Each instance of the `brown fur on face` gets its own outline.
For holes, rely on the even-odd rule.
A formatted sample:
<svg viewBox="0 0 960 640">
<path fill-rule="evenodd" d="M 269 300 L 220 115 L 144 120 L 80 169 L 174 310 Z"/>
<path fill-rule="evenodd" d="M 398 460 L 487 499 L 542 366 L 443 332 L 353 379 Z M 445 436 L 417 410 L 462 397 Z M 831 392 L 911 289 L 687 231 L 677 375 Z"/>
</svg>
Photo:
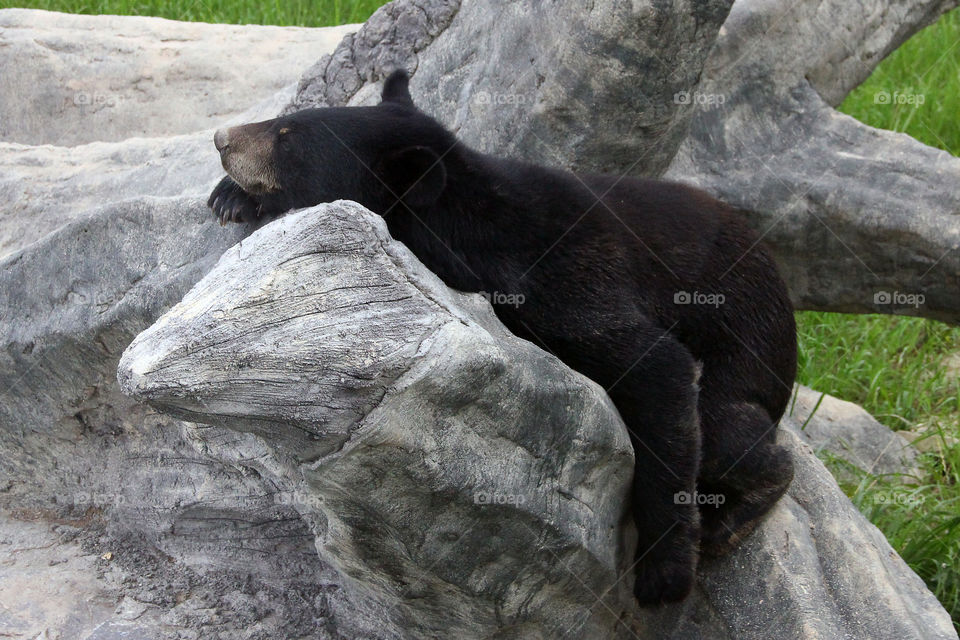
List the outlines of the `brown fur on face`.
<svg viewBox="0 0 960 640">
<path fill-rule="evenodd" d="M 270 120 L 218 130 L 214 137 L 214 143 L 220 153 L 222 165 L 227 172 L 246 192 L 257 195 L 277 191 L 280 187 L 275 165 L 272 161 L 278 134 L 272 127 L 274 121 Z"/>
</svg>

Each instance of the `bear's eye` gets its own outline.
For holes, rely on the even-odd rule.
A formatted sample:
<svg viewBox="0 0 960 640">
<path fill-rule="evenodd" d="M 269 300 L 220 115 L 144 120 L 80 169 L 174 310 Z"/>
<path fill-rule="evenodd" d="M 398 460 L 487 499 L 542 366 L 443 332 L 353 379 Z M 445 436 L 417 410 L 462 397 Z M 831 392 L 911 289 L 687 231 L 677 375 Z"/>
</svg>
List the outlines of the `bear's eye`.
<svg viewBox="0 0 960 640">
<path fill-rule="evenodd" d="M 290 129 L 285 127 L 279 130 L 279 135 L 284 135 L 290 132 Z"/>
</svg>

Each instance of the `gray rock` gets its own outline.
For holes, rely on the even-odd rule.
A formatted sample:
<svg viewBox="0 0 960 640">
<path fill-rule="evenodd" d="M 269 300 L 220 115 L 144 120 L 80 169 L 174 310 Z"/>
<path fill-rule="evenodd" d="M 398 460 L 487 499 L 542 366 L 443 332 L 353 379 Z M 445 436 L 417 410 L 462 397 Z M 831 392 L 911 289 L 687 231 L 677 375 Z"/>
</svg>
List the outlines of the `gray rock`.
<svg viewBox="0 0 960 640">
<path fill-rule="evenodd" d="M 39 636 L 52 639 L 67 638 L 84 638 L 112 615 L 114 594 L 97 577 L 98 556 L 82 548 L 79 544 L 62 540 L 52 531 L 49 523 L 17 520 L 0 513 L 0 628 L 7 637 L 35 639 Z"/>
<path fill-rule="evenodd" d="M 793 419 L 801 425 L 800 436 L 817 453 L 826 452 L 850 463 L 863 471 L 873 474 L 902 474 L 915 477 L 919 475 L 917 451 L 904 437 L 880 423 L 860 406 L 813 390 L 802 385 L 797 385 L 795 396 L 788 410 Z"/>
<path fill-rule="evenodd" d="M 229 322 L 259 323 L 251 309 L 231 307 L 223 317 L 195 309 L 204 326 L 258 357 L 248 361 L 221 350 L 215 363 L 230 374 L 197 391 L 209 426 L 165 415 L 120 393 L 115 375 L 122 350 L 185 295 L 236 241 L 226 260 L 244 274 L 266 264 L 244 250 L 244 230 L 216 228 L 201 199 L 220 173 L 208 131 L 174 138 L 90 144 L 70 149 L 0 143 L 0 432 L 0 543 L 29 519 L 38 551 L 0 544 L 0 626 L 67 640 L 95 633 L 185 638 L 392 638 L 430 602 L 423 624 L 436 625 L 456 611 L 465 615 L 452 629 L 500 626 L 496 638 L 529 638 L 569 620 L 614 636 L 634 625 L 642 637 L 767 638 L 772 630 L 792 637 L 955 638 L 945 613 L 914 575 L 843 497 L 809 450 L 782 436 L 798 458 L 798 483 L 763 528 L 727 561 L 703 568 L 698 592 L 684 604 L 631 618 L 618 571 L 629 554 L 630 532 L 603 528 L 619 505 L 616 482 L 631 468 L 607 400 L 594 386 L 503 331 L 482 302 L 446 291 L 395 243 L 370 244 L 380 226 L 366 214 L 344 228 L 327 260 L 358 261 L 386 280 L 362 285 L 374 295 L 380 283 L 411 298 L 369 303 L 389 315 L 392 305 L 421 323 L 384 326 L 362 310 L 327 347 L 356 367 L 340 381 L 316 361 L 277 362 L 263 341 L 238 342 Z M 549 161 L 564 152 L 585 165 L 603 161 L 603 152 L 570 135 L 582 116 L 599 129 L 608 119 L 627 141 L 607 138 L 620 163 L 625 146 L 651 150 L 634 169 L 657 172 L 671 160 L 693 109 L 683 103 L 637 114 L 637 126 L 668 132 L 662 149 L 629 128 L 611 87 L 595 87 L 604 116 L 563 114 L 564 77 L 546 76 L 543 88 L 522 105 L 503 104 L 496 84 L 477 86 L 489 72 L 474 66 L 488 59 L 507 66 L 511 49 L 527 54 L 521 22 L 530 3 L 487 3 L 499 22 L 484 16 L 480 5 L 422 1 L 390 4 L 366 32 L 348 41 L 305 78 L 295 99 L 291 88 L 263 101 L 233 121 L 269 118 L 291 99 L 322 103 L 322 95 L 358 104 L 374 99 L 378 74 L 400 60 L 418 70 L 413 89 L 433 111 L 459 126 L 471 143 Z M 630 65 L 667 41 L 678 61 L 677 78 L 661 78 L 656 64 L 631 73 L 647 91 L 665 96 L 673 82 L 691 92 L 721 16 L 710 10 L 686 28 L 667 11 L 638 5 L 636 16 L 605 5 L 575 16 L 571 5 L 558 7 L 557 42 L 569 43 L 542 56 L 579 80 L 578 101 L 586 79 L 621 77 L 582 59 L 599 26 L 626 38 Z M 272 270 L 290 278 L 207 279 L 192 299 L 215 298 L 222 286 L 270 308 L 270 291 L 318 290 L 340 270 L 300 284 L 293 266 L 324 258 L 306 255 Z M 180 390 L 152 388 L 129 366 L 126 380 L 163 407 L 196 418 L 199 404 Z M 454 39 L 468 34 L 480 39 L 462 75 L 490 97 L 472 103 L 458 93 Z M 70 581 L 83 576 L 55 612 L 31 604 L 30 580 Z M 251 408 L 252 372 L 272 361 L 268 379 L 299 395 L 284 407 L 280 392 Z M 476 505 L 466 487 L 498 488 L 510 479 L 509 491 L 539 499 L 504 505 Z M 307 315 L 272 329 L 284 348 L 306 343 L 311 334 L 289 333 L 299 323 L 323 333 L 306 298 Z M 408 530 L 368 531 L 364 523 L 407 523 L 416 518 L 403 508 L 436 505 L 412 529 L 433 537 L 416 540 Z M 483 123 L 466 125 L 464 105 L 506 123 L 500 137 L 482 138 Z M 170 343 L 146 352 L 169 355 L 171 366 L 199 355 L 172 333 Z M 605 606 L 584 604 L 583 581 L 592 589 L 611 572 Z M 550 442 L 530 431 L 535 411 L 556 418 Z M 314 390 L 340 394 L 343 404 L 318 407 Z M 617 70 L 616 50 L 605 40 L 597 50 Z M 481 345 L 479 352 L 436 351 L 443 345 Z M 272 247 L 296 246 L 268 236 L 283 224 L 262 230 Z M 477 532 L 463 525 L 470 513 L 482 515 Z M 430 483 L 446 476 L 452 483 L 440 492 Z M 61 567 L 65 574 L 38 573 L 38 567 Z M 470 466 L 480 460 L 498 461 L 503 467 Z M 660 35 L 629 32 L 646 24 Z M 549 44 L 537 30 L 530 43 Z M 598 503 L 577 502 L 593 491 Z M 523 605 L 497 610 L 495 601 Z M 562 603 L 572 610 L 548 617 Z M 498 594 L 493 584 L 516 586 Z M 326 353 L 322 344 L 302 353 Z M 530 469 L 526 478 L 506 470 Z M 604 475 L 590 475 L 590 460 Z"/>
<path fill-rule="evenodd" d="M 0 196 L 5 204 L 0 210 L 0 258 L 9 256 L 72 221 L 89 217 L 91 210 L 109 203 L 145 196 L 202 195 L 214 186 L 223 172 L 212 144 L 213 131 L 184 136 L 153 139 L 133 139 L 117 143 L 96 143 L 75 147 L 30 146 L 0 142 Z"/>
<path fill-rule="evenodd" d="M 882 533 L 857 511 L 836 484 L 829 472 L 798 435 L 799 421 L 785 417 L 777 441 L 792 452 L 796 475 L 787 496 L 777 505 L 760 528 L 731 555 L 701 567 L 697 593 L 686 602 L 662 608 L 650 620 L 640 637 L 715 640 L 767 640 L 771 638 L 877 640 L 957 638 L 951 619 L 921 581 L 888 544 Z"/>
<path fill-rule="evenodd" d="M 255 638 L 310 634 L 331 615 L 326 598 L 338 598 L 313 550 L 313 538 L 291 507 L 274 500 L 279 488 L 238 467 L 235 460 L 214 463 L 197 443 L 194 427 L 153 413 L 119 394 L 114 373 L 122 349 L 209 270 L 223 250 L 244 236 L 242 228 L 220 229 L 200 199 L 143 199 L 110 206 L 73 222 L 0 263 L 0 449 L 5 453 L 0 472 L 0 512 L 32 520 L 73 524 L 86 555 L 112 554 L 95 589 L 76 599 L 66 618 L 48 617 L 30 600 L 16 609 L 5 599 L 5 608 L 33 613 L 23 624 L 36 635 L 47 626 L 63 629 L 63 639 L 86 637 L 84 629 L 70 620 L 86 621 L 93 597 L 121 622 L 125 615 L 113 613 L 124 596 L 162 608 L 172 630 L 221 624 L 228 638 L 246 628 Z M 236 449 L 237 434 L 221 438 L 207 428 L 195 427 L 220 443 L 224 457 Z M 245 575 L 262 572 L 264 583 L 247 584 Z M 47 550 L 44 560 L 57 558 L 60 544 Z"/>
<path fill-rule="evenodd" d="M 390 620 L 406 638 L 433 637 L 442 628 L 470 638 L 517 632 L 522 637 L 556 637 L 567 628 L 573 637 L 615 637 L 629 632 L 606 615 L 633 615 L 641 638 L 767 639 L 772 634 L 795 638 L 903 639 L 956 638 L 949 617 L 925 586 L 854 507 L 799 435 L 800 415 L 785 418 L 780 440 L 793 454 L 798 469 L 791 490 L 753 537 L 728 558 L 703 564 L 695 594 L 683 604 L 637 612 L 622 589 L 632 580 L 622 572 L 631 543 L 620 544 L 614 531 L 632 460 L 623 427 L 600 389 L 499 327 L 485 302 L 448 291 L 399 244 L 390 240 L 382 220 L 352 203 L 334 203 L 299 212 L 266 226 L 229 252 L 188 295 L 132 343 L 119 363 L 119 379 L 124 390 L 173 415 L 257 436 L 272 452 L 255 457 L 258 474 L 295 482 L 296 508 L 305 521 L 324 523 L 314 530 L 319 555 L 341 575 L 349 598 L 356 593 L 391 610 Z M 504 497 L 499 508 L 475 505 L 477 492 Z M 607 595 L 605 607 L 594 606 L 597 593 Z"/>
<path fill-rule="evenodd" d="M 357 25 L 317 29 L 291 27 L 222 25 L 175 21 L 146 17 L 76 15 L 24 9 L 0 9 L 0 65 L 4 70 L 4 90 L 0 95 L 0 141 L 37 145 L 71 146 L 97 141 L 118 141 L 133 137 L 167 136 L 214 128 L 296 81 L 303 69 L 334 48 L 346 34 L 356 31 Z"/>
<path fill-rule="evenodd" d="M 258 473 L 293 483 L 291 503 L 305 521 L 314 523 L 319 555 L 337 571 L 345 589 L 388 609 L 381 633 L 390 637 L 485 637 L 512 627 L 547 637 L 628 637 L 621 620 L 632 607 L 631 581 L 616 582 L 626 568 L 618 552 L 633 458 L 626 431 L 604 392 L 534 346 L 505 332 L 479 295 L 468 300 L 446 288 L 401 245 L 391 240 L 381 219 L 353 203 L 342 202 L 289 215 L 231 249 L 188 296 L 133 342 L 118 365 L 123 390 L 181 417 L 256 435 L 272 452 L 257 459 Z"/>
<path fill-rule="evenodd" d="M 777 257 L 797 308 L 833 311 L 895 313 L 960 322 L 960 196 L 954 186 L 960 181 L 960 159 L 922 144 L 907 135 L 873 129 L 833 109 L 892 50 L 958 2 L 941 0 L 846 2 L 802 2 L 785 5 L 765 0 L 739 0 L 734 6 L 705 65 L 699 91 L 703 96 L 723 99 L 700 107 L 687 137 L 666 176 L 699 185 L 724 200 L 744 209 Z M 895 92 L 910 92 L 910 87 L 892 87 L 876 100 L 896 100 Z"/>
<path fill-rule="evenodd" d="M 0 9 L 0 64 L 8 73 L 3 77 L 9 90 L 0 95 L 0 224 L 0 259 L 13 253 L 104 204 L 145 196 L 207 195 L 223 173 L 212 139 L 215 127 L 275 117 L 293 95 L 297 74 L 319 55 L 332 50 L 344 34 L 356 29 L 356 25 L 323 29 L 307 29 L 184 23 L 154 18 L 73 15 L 31 10 Z M 73 96 L 122 96 L 131 91 L 132 96 L 108 106 L 74 105 Z M 116 49 L 127 55 L 116 58 Z"/>
<path fill-rule="evenodd" d="M 393 69 L 403 67 L 412 73 L 411 90 L 419 106 L 457 132 L 461 140 L 483 151 L 583 169 L 649 174 L 663 172 L 685 135 L 693 104 L 679 98 L 695 88 L 705 58 L 732 3 L 728 0 L 613 3 L 596 3 L 586 10 L 580 2 L 478 2 L 451 0 L 399 0 L 383 7 L 355 34 L 344 39 L 337 49 L 307 72 L 288 111 L 311 106 L 370 103 L 376 99 L 379 81 Z"/>
</svg>

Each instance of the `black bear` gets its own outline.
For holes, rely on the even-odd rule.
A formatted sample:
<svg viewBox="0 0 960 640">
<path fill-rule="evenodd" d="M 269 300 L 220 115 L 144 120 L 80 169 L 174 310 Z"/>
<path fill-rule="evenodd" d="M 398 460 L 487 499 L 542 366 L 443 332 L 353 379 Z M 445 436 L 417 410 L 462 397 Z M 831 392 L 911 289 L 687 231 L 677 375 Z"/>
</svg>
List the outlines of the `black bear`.
<svg viewBox="0 0 960 640">
<path fill-rule="evenodd" d="M 722 555 L 744 537 L 784 493 L 794 474 L 789 454 L 774 443 L 776 426 L 789 400 L 796 369 L 796 335 L 791 303 L 772 259 L 733 209 L 695 188 L 665 181 L 603 175 L 582 175 L 477 153 L 455 139 L 452 133 L 413 106 L 406 73 L 396 72 L 386 80 L 379 106 L 311 109 L 274 119 L 218 131 L 214 139 L 227 175 L 212 192 L 208 203 L 220 221 L 259 223 L 290 210 L 338 199 L 352 199 L 384 217 L 391 234 L 452 288 L 470 292 L 488 292 L 498 318 L 517 335 L 540 345 L 605 388 L 630 431 L 636 457 L 631 506 L 638 532 L 635 593 L 641 604 L 683 599 L 692 587 L 699 554 Z"/>
</svg>

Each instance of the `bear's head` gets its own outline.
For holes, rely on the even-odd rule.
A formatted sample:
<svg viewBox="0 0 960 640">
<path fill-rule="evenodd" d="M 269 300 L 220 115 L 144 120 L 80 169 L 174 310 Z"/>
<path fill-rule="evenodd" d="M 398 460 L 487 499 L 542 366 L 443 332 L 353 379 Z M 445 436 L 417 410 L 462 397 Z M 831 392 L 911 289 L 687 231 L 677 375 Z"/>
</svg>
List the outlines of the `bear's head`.
<svg viewBox="0 0 960 640">
<path fill-rule="evenodd" d="M 218 130 L 214 139 L 224 169 L 243 190 L 257 198 L 266 210 L 281 212 L 340 199 L 353 200 L 380 214 L 388 213 L 401 199 L 408 207 L 417 208 L 432 205 L 448 186 L 444 157 L 457 143 L 454 137 L 439 123 L 416 108 L 409 93 L 409 78 L 404 71 L 395 71 L 385 82 L 380 105 L 372 107 L 344 107 L 309 109 L 270 120 Z"/>
</svg>

